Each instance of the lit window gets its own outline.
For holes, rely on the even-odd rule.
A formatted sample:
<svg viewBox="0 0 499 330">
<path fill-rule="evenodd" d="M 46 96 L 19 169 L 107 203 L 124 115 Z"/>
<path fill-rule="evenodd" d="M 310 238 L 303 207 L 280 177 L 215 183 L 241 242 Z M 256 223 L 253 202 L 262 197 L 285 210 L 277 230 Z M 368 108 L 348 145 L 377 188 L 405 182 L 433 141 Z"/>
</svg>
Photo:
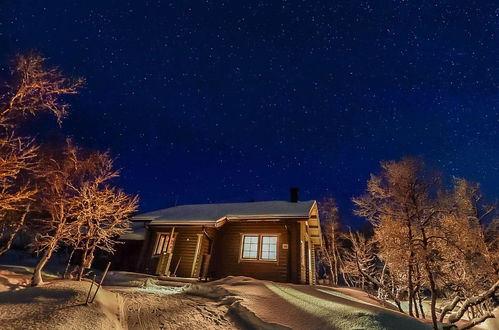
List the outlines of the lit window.
<svg viewBox="0 0 499 330">
<path fill-rule="evenodd" d="M 261 259 L 264 260 L 276 260 L 277 258 L 277 237 L 275 236 L 262 236 L 261 255 Z"/>
<path fill-rule="evenodd" d="M 169 234 L 160 234 L 158 238 L 156 247 L 154 253 L 155 254 L 161 254 L 167 252 L 169 238 Z"/>
<path fill-rule="evenodd" d="M 243 249 L 242 258 L 247 259 L 257 259 L 258 249 L 259 237 L 257 236 L 244 236 L 243 239 Z"/>
<path fill-rule="evenodd" d="M 243 235 L 242 244 L 242 259 L 256 260 L 269 261 L 277 261 L 277 235 Z"/>
</svg>

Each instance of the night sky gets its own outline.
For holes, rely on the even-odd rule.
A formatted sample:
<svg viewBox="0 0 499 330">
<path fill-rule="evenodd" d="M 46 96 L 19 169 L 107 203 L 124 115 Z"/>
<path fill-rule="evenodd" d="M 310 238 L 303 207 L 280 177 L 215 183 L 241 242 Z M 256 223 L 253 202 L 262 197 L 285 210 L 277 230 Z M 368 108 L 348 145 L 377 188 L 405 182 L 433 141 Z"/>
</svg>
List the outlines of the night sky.
<svg viewBox="0 0 499 330">
<path fill-rule="evenodd" d="M 122 171 L 119 183 L 127 192 L 140 194 L 142 212 L 178 204 L 283 199 L 288 199 L 290 186 L 300 187 L 301 200 L 333 196 L 339 200 L 342 214 L 354 225 L 362 221 L 351 215 L 351 198 L 362 193 L 370 173 L 378 170 L 380 160 L 396 159 L 406 155 L 422 156 L 430 165 L 440 168 L 446 176 L 461 176 L 480 182 L 489 198 L 499 198 L 498 26 L 499 5 L 494 1 L 333 1 L 141 1 L 14 1 L 0 0 L 0 45 L 2 77 L 6 75 L 8 61 L 15 53 L 36 49 L 67 74 L 86 77 L 87 83 L 80 95 L 71 97 L 72 111 L 61 130 L 83 146 L 103 150 L 110 149 Z M 59 129 L 53 120 L 42 120 L 29 131 L 41 139 Z"/>
</svg>

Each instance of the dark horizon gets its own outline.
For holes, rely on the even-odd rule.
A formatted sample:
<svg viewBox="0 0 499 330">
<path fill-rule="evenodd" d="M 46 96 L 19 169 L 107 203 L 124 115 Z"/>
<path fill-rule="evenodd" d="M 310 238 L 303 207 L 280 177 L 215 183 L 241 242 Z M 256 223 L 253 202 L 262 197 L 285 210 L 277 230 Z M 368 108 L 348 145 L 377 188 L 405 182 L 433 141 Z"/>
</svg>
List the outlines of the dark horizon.
<svg viewBox="0 0 499 330">
<path fill-rule="evenodd" d="M 1 77 L 6 77 L 9 60 L 16 53 L 36 49 L 67 74 L 84 77 L 88 82 L 79 95 L 69 98 L 72 108 L 61 129 L 51 120 L 42 119 L 29 128 L 31 134 L 44 138 L 59 131 L 85 147 L 111 151 L 123 173 L 118 182 L 127 192 L 140 195 L 140 211 L 148 211 L 180 204 L 274 200 L 289 200 L 289 187 L 300 187 L 300 200 L 337 198 L 342 215 L 355 227 L 364 221 L 354 216 L 350 199 L 361 194 L 371 173 L 378 171 L 380 161 L 411 155 L 423 157 L 429 165 L 441 170 L 446 177 L 458 176 L 481 183 L 487 199 L 499 198 L 499 131 L 497 56 L 497 7 L 493 1 L 458 1 L 421 4 L 364 1 L 359 4 L 343 1 L 306 4 L 300 1 L 257 3 L 172 3 L 150 2 L 130 4 L 119 1 L 108 1 L 31 3 L 19 1 L 3 3 L 0 18 Z"/>
</svg>

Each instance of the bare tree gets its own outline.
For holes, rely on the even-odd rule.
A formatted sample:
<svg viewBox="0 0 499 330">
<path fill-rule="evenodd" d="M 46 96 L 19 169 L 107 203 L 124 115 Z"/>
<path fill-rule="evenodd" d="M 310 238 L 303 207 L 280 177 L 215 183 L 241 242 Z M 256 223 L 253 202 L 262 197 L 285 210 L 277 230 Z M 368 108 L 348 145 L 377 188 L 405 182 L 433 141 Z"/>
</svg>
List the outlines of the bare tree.
<svg viewBox="0 0 499 330">
<path fill-rule="evenodd" d="M 326 198 L 319 202 L 319 212 L 321 219 L 322 234 L 324 239 L 324 245 L 321 256 L 320 261 L 329 271 L 330 283 L 334 285 L 338 285 L 339 277 L 341 270 L 341 236 L 341 224 L 338 206 L 333 198 Z"/>
<path fill-rule="evenodd" d="M 356 232 L 354 233 L 350 231 L 349 233 L 345 235 L 350 244 L 350 249 L 345 251 L 345 266 L 346 270 L 357 277 L 367 281 L 376 287 L 384 291 L 390 299 L 394 301 L 400 312 L 404 312 L 401 306 L 401 303 L 397 296 L 396 292 L 393 291 L 386 282 L 385 272 L 386 268 L 384 264 L 381 271 L 378 268 L 379 261 L 377 254 L 377 249 L 375 246 L 375 242 L 373 239 L 369 239 L 361 233 Z"/>
<path fill-rule="evenodd" d="M 471 184 L 461 179 L 455 179 L 453 192 L 444 189 L 438 176 L 427 172 L 419 159 L 405 158 L 397 162 L 383 162 L 381 175 L 371 176 L 365 196 L 353 200 L 358 207 L 356 213 L 367 218 L 374 225 L 375 239 L 379 246 L 379 258 L 386 264 L 389 274 L 403 281 L 394 281 L 394 284 L 406 282 L 408 294 L 409 312 L 411 316 L 424 316 L 421 300 L 421 291 L 429 288 L 431 295 L 431 317 L 435 329 L 437 329 L 437 297 L 455 297 L 458 302 L 472 299 L 491 286 L 497 279 L 495 268 L 496 259 L 492 241 L 487 242 L 481 220 L 483 216 L 489 214 L 493 208 L 480 206 L 481 197 L 478 190 L 478 185 Z M 474 324 L 490 314 L 490 309 L 486 304 L 480 307 L 472 303 L 466 310 L 470 312 Z"/>
<path fill-rule="evenodd" d="M 431 182 L 421 175 L 422 163 L 419 159 L 405 158 L 399 162 L 381 162 L 382 171 L 379 176 L 372 175 L 368 183 L 366 194 L 353 200 L 357 207 L 356 214 L 365 217 L 373 224 L 380 247 L 380 253 L 383 260 L 388 263 L 391 272 L 400 278 L 406 278 L 409 306 L 409 315 L 413 316 L 417 307 L 414 303 L 419 280 L 417 276 L 418 250 L 423 245 L 418 241 L 420 234 L 420 229 L 428 224 L 427 216 L 434 207 L 429 197 Z M 431 267 L 425 270 L 431 272 Z"/>
<path fill-rule="evenodd" d="M 78 279 L 81 280 L 85 268 L 90 268 L 93 260 L 94 250 L 99 249 L 108 252 L 114 252 L 114 246 L 117 242 L 117 238 L 130 228 L 129 216 L 137 210 L 138 196 L 130 196 L 115 187 L 110 186 L 109 181 L 114 177 L 118 176 L 118 172 L 113 169 L 113 164 L 112 160 L 107 153 L 94 153 L 90 160 L 89 166 L 92 168 L 93 176 L 88 176 L 83 183 L 78 189 L 72 205 L 74 212 L 74 216 L 79 225 L 78 239 L 75 248 L 82 249 L 82 257 Z"/>
<path fill-rule="evenodd" d="M 78 88 L 83 84 L 83 80 L 66 78 L 58 69 L 44 67 L 45 58 L 33 52 L 26 55 L 20 55 L 16 56 L 12 70 L 12 82 L 8 84 L 5 93 L 0 96 L 0 218 L 4 221 L 0 225 L 2 229 L 2 239 L 6 242 L 0 250 L 1 255 L 9 249 L 16 234 L 24 225 L 26 217 L 37 190 L 31 183 L 30 176 L 34 167 L 38 148 L 32 139 L 17 136 L 17 129 L 23 119 L 29 116 L 35 116 L 43 112 L 50 112 L 56 117 L 59 124 L 67 112 L 69 105 L 62 101 L 61 96 L 76 93 Z"/>
<path fill-rule="evenodd" d="M 46 59 L 34 52 L 23 55 L 17 55 L 14 64 L 12 71 L 14 82 L 8 86 L 8 91 L 2 98 L 2 108 L 0 111 L 0 126 L 10 126 L 15 125 L 15 121 L 22 117 L 37 115 L 42 112 L 47 112 L 51 113 L 56 117 L 59 125 L 67 114 L 70 105 L 62 100 L 61 96 L 71 94 L 76 94 L 79 88 L 83 85 L 84 81 L 82 78 L 69 78 L 63 75 L 59 69 L 46 67 L 44 63 Z"/>
</svg>

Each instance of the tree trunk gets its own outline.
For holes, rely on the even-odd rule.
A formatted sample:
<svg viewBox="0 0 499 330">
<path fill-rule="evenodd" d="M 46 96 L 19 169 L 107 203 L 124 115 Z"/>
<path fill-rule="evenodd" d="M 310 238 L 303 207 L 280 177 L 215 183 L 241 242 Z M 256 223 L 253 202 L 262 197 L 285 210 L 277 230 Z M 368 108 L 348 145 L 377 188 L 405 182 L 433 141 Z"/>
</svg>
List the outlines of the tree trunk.
<svg viewBox="0 0 499 330">
<path fill-rule="evenodd" d="M 334 282 L 334 278 L 333 267 L 331 258 L 327 249 L 325 246 L 323 250 L 329 263 L 329 271 L 331 279 L 330 280 L 330 284 L 333 284 Z"/>
<path fill-rule="evenodd" d="M 41 285 L 43 284 L 42 271 L 48 261 L 51 257 L 56 245 L 52 243 L 44 253 L 42 257 L 39 262 L 35 268 L 31 281 L 31 286 L 36 286 Z"/>
<path fill-rule="evenodd" d="M 76 249 L 76 247 L 74 247 L 71 252 L 68 258 L 65 270 L 63 274 L 63 279 L 66 278 L 70 265 L 73 255 Z"/>
<path fill-rule="evenodd" d="M 80 268 L 77 279 L 79 281 L 83 280 L 82 279 L 83 275 L 87 261 L 88 253 L 89 249 L 88 242 L 88 240 L 85 245 L 85 248 L 83 252 L 81 261 Z"/>
<path fill-rule="evenodd" d="M 417 294 L 419 303 L 419 307 L 421 312 L 421 316 L 424 320 L 425 316 L 425 313 L 423 308 L 422 299 L 420 291 L 418 291 Z"/>
<path fill-rule="evenodd" d="M 336 231 L 332 230 L 332 251 L 334 263 L 334 277 L 333 282 L 334 280 L 334 285 L 338 286 L 338 268 L 336 254 L 336 239 L 335 232 Z"/>
<path fill-rule="evenodd" d="M 393 294 L 391 292 L 385 285 L 381 283 L 376 279 L 368 274 L 368 273 L 364 272 L 360 264 L 357 255 L 356 257 L 356 261 L 358 270 L 361 275 L 369 281 L 375 285 L 379 287 L 382 287 L 383 289 L 390 297 L 396 304 L 399 311 L 403 313 L 404 313 L 403 309 L 401 307 L 400 300 Z"/>
<path fill-rule="evenodd" d="M 9 250 L 12 244 L 14 239 L 18 232 L 23 226 L 30 207 L 28 206 L 27 208 L 21 217 L 21 218 L 18 224 L 14 230 L 10 233 L 9 238 L 6 243 L 0 250 L 0 256 L 2 255 Z"/>
<path fill-rule="evenodd" d="M 412 239 L 413 241 L 412 226 L 410 219 L 408 218 L 406 223 L 408 230 L 408 236 L 409 248 L 410 252 L 409 259 L 407 267 L 408 267 L 408 312 L 410 316 L 414 316 L 413 313 L 413 302 L 414 288 L 412 275 L 413 269 L 413 262 L 415 255 L 414 256 L 413 246 Z"/>
<path fill-rule="evenodd" d="M 415 292 L 413 296 L 414 308 L 415 315 L 418 319 L 420 317 L 418 309 L 417 299 L 416 295 L 417 289 L 416 287 Z"/>
<path fill-rule="evenodd" d="M 430 267 L 430 262 L 428 254 L 429 244 L 427 236 L 424 228 L 421 228 L 422 240 L 423 247 L 425 251 L 424 265 L 427 275 L 430 286 L 431 298 L 431 316 L 434 329 L 438 330 L 438 325 L 436 312 L 436 308 L 437 290 L 435 281 L 433 273 Z"/>
<path fill-rule="evenodd" d="M 476 296 L 466 299 L 456 313 L 451 315 L 448 320 L 450 323 L 454 323 L 460 320 L 464 314 L 466 310 L 472 306 L 478 305 L 487 299 L 492 298 L 495 294 L 495 292 L 499 290 L 499 280 L 494 283 L 494 285 L 486 291 Z M 449 308 L 446 307 L 445 310 Z"/>
</svg>

